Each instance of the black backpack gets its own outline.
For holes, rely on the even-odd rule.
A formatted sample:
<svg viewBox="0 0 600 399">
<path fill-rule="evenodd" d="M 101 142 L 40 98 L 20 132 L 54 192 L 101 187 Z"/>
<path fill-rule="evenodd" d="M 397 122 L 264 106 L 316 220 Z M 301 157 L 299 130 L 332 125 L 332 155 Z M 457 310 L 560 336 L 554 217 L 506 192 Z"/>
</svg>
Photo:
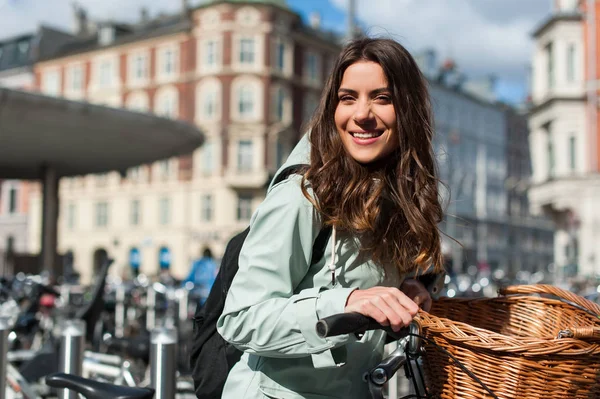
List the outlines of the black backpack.
<svg viewBox="0 0 600 399">
<path fill-rule="evenodd" d="M 196 396 L 200 399 L 214 399 L 221 398 L 222 393 L 227 376 L 231 369 L 240 359 L 242 352 L 223 339 L 216 329 L 216 323 L 223 311 L 228 290 L 237 271 L 240 252 L 245 239 L 249 231 L 249 227 L 242 232 L 234 236 L 227 244 L 221 263 L 219 271 L 206 301 L 203 306 L 198 306 L 193 320 L 193 339 L 190 360 Z M 332 229 L 328 227 L 321 230 L 314 243 L 312 253 L 311 264 L 316 264 L 323 256 Z M 284 180 L 290 175 L 298 172 L 305 165 L 293 165 L 285 169 L 276 177 L 275 184 Z"/>
</svg>

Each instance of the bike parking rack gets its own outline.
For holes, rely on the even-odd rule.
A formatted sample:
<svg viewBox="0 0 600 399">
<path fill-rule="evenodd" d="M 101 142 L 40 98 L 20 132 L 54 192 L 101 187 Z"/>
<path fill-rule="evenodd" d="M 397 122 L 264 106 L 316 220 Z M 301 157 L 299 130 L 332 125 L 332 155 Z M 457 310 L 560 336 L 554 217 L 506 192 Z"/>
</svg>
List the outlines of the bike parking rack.
<svg viewBox="0 0 600 399">
<path fill-rule="evenodd" d="M 10 330 L 9 319 L 5 317 L 1 317 L 0 320 L 0 399 L 4 399 L 6 390 L 7 361 L 8 343 L 8 335 Z"/>
<path fill-rule="evenodd" d="M 82 375 L 83 356 L 84 352 L 86 329 L 86 322 L 80 319 L 74 319 L 70 320 L 65 320 L 61 326 L 60 350 L 59 357 L 59 371 L 69 374 L 80 376 Z M 58 394 L 59 399 L 78 399 L 78 395 L 75 391 L 71 391 L 66 389 L 60 389 Z"/>
<path fill-rule="evenodd" d="M 174 399 L 176 392 L 177 349 L 177 329 L 164 327 L 152 329 L 151 338 L 151 354 L 150 358 L 151 372 L 151 386 L 156 390 L 155 399 Z"/>
</svg>

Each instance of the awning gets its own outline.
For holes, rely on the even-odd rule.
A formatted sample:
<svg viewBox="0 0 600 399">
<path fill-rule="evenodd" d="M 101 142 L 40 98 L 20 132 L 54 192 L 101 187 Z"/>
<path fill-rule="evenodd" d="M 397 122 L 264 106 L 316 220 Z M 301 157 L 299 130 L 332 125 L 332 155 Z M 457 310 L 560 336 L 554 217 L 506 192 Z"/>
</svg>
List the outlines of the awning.
<svg viewBox="0 0 600 399">
<path fill-rule="evenodd" d="M 203 135 L 197 128 L 187 123 L 142 113 L 50 97 L 32 93 L 0 88 L 0 178 L 15 179 L 39 179 L 42 166 L 51 165 L 55 170 L 57 177 L 98 173 L 114 170 L 123 171 L 131 167 L 179 155 L 190 154 L 203 143 Z"/>
<path fill-rule="evenodd" d="M 58 202 L 58 181 L 60 177 L 112 171 L 124 171 L 129 168 L 180 155 L 190 154 L 203 143 L 204 137 L 198 129 L 188 123 L 136 112 L 51 97 L 33 93 L 0 88 L 0 179 L 41 179 L 43 195 L 40 267 L 44 269 L 60 274 L 56 260 Z"/>
</svg>

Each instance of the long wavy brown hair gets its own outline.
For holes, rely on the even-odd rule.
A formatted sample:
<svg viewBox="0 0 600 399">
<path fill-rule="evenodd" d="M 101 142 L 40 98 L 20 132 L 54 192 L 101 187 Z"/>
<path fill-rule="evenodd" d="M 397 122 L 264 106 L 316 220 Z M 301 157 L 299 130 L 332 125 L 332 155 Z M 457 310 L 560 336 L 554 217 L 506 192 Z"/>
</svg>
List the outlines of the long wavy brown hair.
<svg viewBox="0 0 600 399">
<path fill-rule="evenodd" d="M 342 50 L 327 81 L 317 110 L 310 124 L 310 165 L 304 175 L 302 187 L 304 195 L 310 200 L 321 214 L 325 223 L 359 238 L 362 254 L 367 255 L 387 272 L 395 268 L 403 273 L 420 270 L 443 271 L 439 225 L 443 215 L 438 190 L 439 181 L 432 143 L 433 137 L 432 113 L 426 80 L 410 53 L 400 44 L 390 39 L 378 38 L 362 38 L 351 42 Z M 385 73 L 395 109 L 399 147 L 381 163 L 361 164 L 346 153 L 334 121 L 334 114 L 339 101 L 338 92 L 345 70 L 357 61 L 371 61 L 380 65 Z M 306 183 L 310 183 L 314 197 L 308 192 Z"/>
</svg>

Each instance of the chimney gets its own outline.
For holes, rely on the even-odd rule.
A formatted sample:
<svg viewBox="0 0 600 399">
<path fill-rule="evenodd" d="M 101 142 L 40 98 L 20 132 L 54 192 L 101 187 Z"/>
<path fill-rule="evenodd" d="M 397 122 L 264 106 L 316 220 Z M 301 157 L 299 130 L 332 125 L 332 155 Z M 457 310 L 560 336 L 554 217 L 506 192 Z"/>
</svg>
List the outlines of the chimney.
<svg viewBox="0 0 600 399">
<path fill-rule="evenodd" d="M 72 4 L 73 10 L 73 16 L 74 30 L 76 35 L 84 35 L 88 33 L 88 24 L 87 13 L 84 8 L 74 1 Z"/>
<path fill-rule="evenodd" d="M 189 7 L 188 0 L 181 0 L 181 13 L 185 15 L 186 14 L 188 13 L 189 9 Z"/>
<path fill-rule="evenodd" d="M 321 25 L 321 16 L 319 12 L 315 11 L 314 11 L 310 13 L 309 22 L 310 20 L 310 25 L 313 29 L 317 30 L 320 29 Z"/>
<path fill-rule="evenodd" d="M 143 24 L 148 22 L 150 18 L 149 17 L 149 12 L 147 7 L 142 7 L 140 10 L 140 22 Z"/>
</svg>

